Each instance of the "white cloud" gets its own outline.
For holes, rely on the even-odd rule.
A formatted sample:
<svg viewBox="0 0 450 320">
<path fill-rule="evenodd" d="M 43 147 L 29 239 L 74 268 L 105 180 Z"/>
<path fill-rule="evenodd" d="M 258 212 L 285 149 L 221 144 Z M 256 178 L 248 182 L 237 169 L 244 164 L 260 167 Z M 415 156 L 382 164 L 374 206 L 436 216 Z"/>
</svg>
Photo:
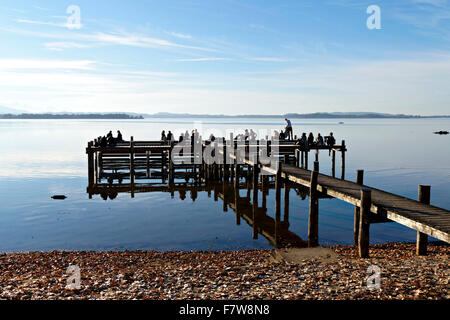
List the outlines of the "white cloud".
<svg viewBox="0 0 450 320">
<path fill-rule="evenodd" d="M 216 57 L 204 57 L 202 58 L 187 58 L 177 59 L 174 61 L 183 62 L 197 62 L 214 61 L 229 61 L 234 60 L 230 58 Z"/>
<path fill-rule="evenodd" d="M 289 61 L 287 59 L 272 57 L 255 57 L 253 58 L 248 58 L 248 60 L 254 61 L 271 62 L 285 62 Z"/>
<path fill-rule="evenodd" d="M 56 69 L 87 70 L 92 70 L 96 61 L 86 60 L 56 60 L 34 59 L 0 59 L 0 70 L 14 70 L 27 69 L 25 70 L 36 69 L 52 70 Z"/>
<path fill-rule="evenodd" d="M 177 38 L 184 39 L 192 39 L 192 36 L 190 35 L 184 34 L 173 32 L 165 32 L 172 36 Z"/>
<path fill-rule="evenodd" d="M 90 45 L 80 43 L 72 42 L 49 42 L 44 44 L 47 49 L 53 50 L 60 51 L 64 49 L 79 48 L 88 48 L 92 46 L 88 46 Z"/>
</svg>

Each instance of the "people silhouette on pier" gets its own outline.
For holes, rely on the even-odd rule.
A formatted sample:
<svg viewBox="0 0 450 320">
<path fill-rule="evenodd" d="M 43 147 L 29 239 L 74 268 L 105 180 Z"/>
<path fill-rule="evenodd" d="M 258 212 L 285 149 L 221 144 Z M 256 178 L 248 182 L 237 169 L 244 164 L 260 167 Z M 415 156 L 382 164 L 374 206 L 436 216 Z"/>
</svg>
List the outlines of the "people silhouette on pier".
<svg viewBox="0 0 450 320">
<path fill-rule="evenodd" d="M 293 140 L 293 131 L 291 121 L 289 119 L 285 118 L 285 120 L 287 124 L 285 130 L 286 139 L 289 140 Z"/>
<path fill-rule="evenodd" d="M 297 139 L 296 144 L 296 145 L 300 145 L 301 147 L 306 148 L 308 144 L 306 133 L 303 132 L 301 138 Z"/>
<path fill-rule="evenodd" d="M 319 132 L 315 142 L 316 146 L 324 146 L 325 144 L 324 145 L 324 140 L 320 133 Z"/>
<path fill-rule="evenodd" d="M 166 142 L 167 140 L 166 133 L 165 135 L 165 130 L 163 130 L 161 134 L 161 141 Z"/>
<path fill-rule="evenodd" d="M 117 133 L 117 137 L 116 141 L 119 142 L 123 142 L 123 138 L 121 133 L 118 129 Z"/>
</svg>

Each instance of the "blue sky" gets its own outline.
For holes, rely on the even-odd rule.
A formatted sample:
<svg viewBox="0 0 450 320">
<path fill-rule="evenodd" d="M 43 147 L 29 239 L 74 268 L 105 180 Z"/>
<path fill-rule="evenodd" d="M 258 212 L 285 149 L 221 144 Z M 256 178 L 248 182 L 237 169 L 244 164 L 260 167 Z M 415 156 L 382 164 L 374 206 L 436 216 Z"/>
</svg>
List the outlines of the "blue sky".
<svg viewBox="0 0 450 320">
<path fill-rule="evenodd" d="M 418 114 L 450 114 L 450 1 L 443 0 L 362 1 L 358 0 L 300 1 L 224 0 L 148 1 L 44 1 L 2 0 L 0 6 L 0 106 L 36 112 L 47 111 L 65 111 L 84 112 L 97 111 L 218 113 L 231 114 L 264 114 L 361 111 Z M 368 30 L 366 22 L 370 15 L 366 11 L 369 5 L 378 5 L 381 13 L 381 29 Z M 69 28 L 67 8 L 73 4 L 80 9 L 80 28 Z"/>
</svg>

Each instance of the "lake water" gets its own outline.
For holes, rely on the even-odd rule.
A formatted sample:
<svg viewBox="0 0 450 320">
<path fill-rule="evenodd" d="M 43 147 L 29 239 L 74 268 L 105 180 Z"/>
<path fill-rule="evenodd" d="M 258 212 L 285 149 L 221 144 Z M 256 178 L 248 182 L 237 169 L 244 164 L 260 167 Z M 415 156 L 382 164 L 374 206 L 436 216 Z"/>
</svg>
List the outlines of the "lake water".
<svg viewBox="0 0 450 320">
<path fill-rule="evenodd" d="M 195 202 L 187 195 L 184 201 L 177 195 L 172 199 L 169 193 L 137 193 L 133 199 L 128 193 L 120 193 L 116 199 L 105 201 L 98 195 L 89 200 L 87 192 L 87 158 L 85 151 L 87 142 L 112 130 L 121 130 L 126 140 L 131 135 L 136 140 L 157 140 L 162 130 L 172 130 L 177 137 L 182 132 L 196 128 L 207 137 L 211 131 L 217 136 L 222 136 L 231 130 L 241 131 L 252 128 L 261 135 L 269 134 L 268 130 L 283 129 L 284 119 L 233 119 L 227 118 L 205 119 L 181 119 L 111 120 L 0 120 L 1 153 L 0 160 L 0 252 L 39 250 L 113 250 L 136 249 L 171 250 L 207 250 L 257 248 L 271 248 L 269 241 L 261 235 L 256 239 L 252 239 L 252 227 L 243 222 L 238 226 L 232 209 L 224 212 L 221 200 L 215 201 L 205 192 L 198 192 Z M 293 119 L 294 135 L 303 132 L 326 135 L 332 130 L 339 143 L 344 138 L 349 149 L 346 155 L 346 178 L 354 181 L 356 169 L 365 169 L 365 184 L 416 199 L 418 183 L 432 185 L 431 204 L 450 209 L 450 136 L 433 135 L 433 131 L 450 130 L 450 119 L 349 119 L 305 120 Z M 320 200 L 319 231 L 319 244 L 351 244 L 353 240 L 353 207 L 340 200 Z M 395 223 L 371 225 L 371 243 L 394 241 L 415 241 L 416 232 Z M 290 202 L 290 231 L 307 240 L 308 204 L 292 191 Z M 327 152 L 320 152 L 320 171 L 329 175 L 331 162 Z M 270 190 L 267 200 L 267 215 L 274 217 L 274 190 Z M 62 201 L 50 199 L 54 194 L 65 194 L 68 198 Z M 340 168 L 339 156 L 336 164 Z"/>
</svg>

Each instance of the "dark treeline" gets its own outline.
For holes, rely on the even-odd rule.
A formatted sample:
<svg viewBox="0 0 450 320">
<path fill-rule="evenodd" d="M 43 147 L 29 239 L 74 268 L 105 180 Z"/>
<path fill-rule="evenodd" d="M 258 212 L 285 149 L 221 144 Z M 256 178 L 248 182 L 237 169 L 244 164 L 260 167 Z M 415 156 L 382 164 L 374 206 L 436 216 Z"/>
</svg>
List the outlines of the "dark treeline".
<svg viewBox="0 0 450 320">
<path fill-rule="evenodd" d="M 0 114 L 0 119 L 143 119 L 143 116 L 133 116 L 123 113 L 107 113 L 103 114 L 99 113 L 87 114 L 62 114 L 40 113 L 36 114 L 32 113 L 24 113 L 22 114 Z"/>
</svg>

